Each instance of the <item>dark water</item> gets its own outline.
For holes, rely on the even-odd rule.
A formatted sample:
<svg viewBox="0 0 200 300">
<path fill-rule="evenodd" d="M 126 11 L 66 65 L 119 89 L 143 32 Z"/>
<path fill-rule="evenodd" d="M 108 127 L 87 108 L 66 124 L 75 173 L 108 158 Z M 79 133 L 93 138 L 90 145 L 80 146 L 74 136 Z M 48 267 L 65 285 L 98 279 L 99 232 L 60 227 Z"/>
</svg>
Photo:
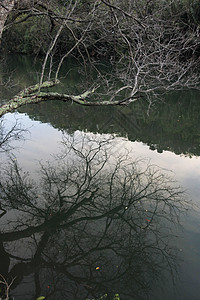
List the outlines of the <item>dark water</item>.
<svg viewBox="0 0 200 300">
<path fill-rule="evenodd" d="M 199 299 L 200 273 L 200 212 L 199 208 L 200 178 L 200 95 L 196 91 L 170 94 L 165 102 L 154 106 L 148 116 L 146 103 L 139 101 L 130 106 L 97 108 L 77 106 L 72 103 L 50 102 L 22 107 L 17 113 L 7 114 L 0 125 L 0 197 L 1 201 L 0 220 L 1 227 L 0 242 L 0 272 L 8 282 L 13 282 L 8 293 L 15 299 L 35 299 L 41 295 L 49 299 L 97 299 L 106 294 L 105 299 L 112 299 L 116 293 L 120 293 L 120 299 Z M 38 81 L 39 64 L 26 57 L 13 57 L 2 63 L 1 74 L 2 87 L 0 93 L 2 103 L 23 87 Z M 84 76 L 78 70 L 78 66 L 69 60 L 63 73 L 63 89 L 78 90 Z M 10 78 L 7 74 L 14 70 Z M 2 294 L 4 289 L 2 283 L 1 288 Z"/>
</svg>

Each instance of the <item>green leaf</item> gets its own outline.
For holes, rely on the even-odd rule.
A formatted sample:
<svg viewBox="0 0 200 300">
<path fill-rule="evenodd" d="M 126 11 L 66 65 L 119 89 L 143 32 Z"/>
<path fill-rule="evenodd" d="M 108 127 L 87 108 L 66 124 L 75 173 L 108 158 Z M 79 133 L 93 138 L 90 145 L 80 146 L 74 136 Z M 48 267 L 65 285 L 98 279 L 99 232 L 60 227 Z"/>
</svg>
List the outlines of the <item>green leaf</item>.
<svg viewBox="0 0 200 300">
<path fill-rule="evenodd" d="M 38 297 L 36 300 L 42 300 L 46 298 L 43 296 Z"/>
</svg>

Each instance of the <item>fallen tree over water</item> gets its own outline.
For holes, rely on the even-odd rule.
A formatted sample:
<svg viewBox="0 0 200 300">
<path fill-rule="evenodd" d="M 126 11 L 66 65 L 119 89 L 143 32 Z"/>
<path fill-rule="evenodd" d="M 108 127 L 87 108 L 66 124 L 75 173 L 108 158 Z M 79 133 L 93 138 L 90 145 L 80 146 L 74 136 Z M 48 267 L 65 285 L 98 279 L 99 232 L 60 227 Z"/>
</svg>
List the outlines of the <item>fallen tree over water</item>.
<svg viewBox="0 0 200 300">
<path fill-rule="evenodd" d="M 89 2 L 81 1 L 57 1 L 57 9 L 55 14 L 51 8 L 56 1 L 45 1 L 46 5 L 41 7 L 41 1 L 34 1 L 30 9 L 26 10 L 16 7 L 7 24 L 7 28 L 25 22 L 27 17 L 33 21 L 33 40 L 35 29 L 44 38 L 47 44 L 45 49 L 43 41 L 36 36 L 37 44 L 43 50 L 44 58 L 40 71 L 40 78 L 37 85 L 26 88 L 6 104 L 0 108 L 0 116 L 8 112 L 12 111 L 25 104 L 51 100 L 72 101 L 82 105 L 117 105 L 130 103 L 143 96 L 148 100 L 150 105 L 155 101 L 156 97 L 175 90 L 190 89 L 200 89 L 199 74 L 200 58 L 199 26 L 198 22 L 189 26 L 185 26 L 184 22 L 180 21 L 181 17 L 174 1 L 154 1 L 154 6 L 150 0 L 144 8 L 144 0 L 130 1 L 128 6 L 125 1 L 116 0 L 114 4 L 104 0 L 94 0 Z M 84 78 L 90 78 L 87 85 L 82 86 L 76 95 L 46 91 L 43 90 L 58 84 L 63 63 L 69 55 L 75 55 L 82 65 L 81 73 L 85 71 Z M 46 19 L 51 20 L 51 25 L 46 26 Z M 68 76 L 68 67 L 64 76 Z M 41 25 L 38 20 L 45 24 Z M 95 73 L 94 77 L 89 75 Z"/>
<path fill-rule="evenodd" d="M 44 81 L 41 85 L 37 84 L 24 89 L 12 99 L 8 102 L 0 107 L 0 117 L 7 113 L 15 110 L 24 105 L 38 103 L 44 101 L 52 100 L 56 101 L 58 100 L 66 102 L 68 101 L 76 103 L 81 105 L 88 106 L 98 106 L 119 105 L 123 105 L 138 99 L 133 96 L 128 97 L 124 99 L 118 100 L 113 100 L 113 99 L 101 101 L 96 101 L 88 100 L 89 97 L 93 95 L 95 91 L 98 87 L 88 90 L 81 94 L 77 95 L 69 95 L 64 93 L 52 92 L 47 91 L 45 92 L 41 91 L 41 89 L 46 89 L 55 86 L 61 82 L 58 80 L 54 80 L 50 81 Z M 119 88 L 117 92 L 119 92 L 123 89 Z"/>
</svg>

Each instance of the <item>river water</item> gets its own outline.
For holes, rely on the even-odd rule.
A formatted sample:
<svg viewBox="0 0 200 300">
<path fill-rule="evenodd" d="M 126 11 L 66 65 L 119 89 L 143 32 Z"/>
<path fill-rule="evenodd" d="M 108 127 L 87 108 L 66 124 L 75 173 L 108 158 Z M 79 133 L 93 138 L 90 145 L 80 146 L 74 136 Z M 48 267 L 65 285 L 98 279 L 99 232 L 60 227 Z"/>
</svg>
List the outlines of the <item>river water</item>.
<svg viewBox="0 0 200 300">
<path fill-rule="evenodd" d="M 21 107 L 18 112 L 6 114 L 0 126 L 0 143 L 4 138 L 0 151 L 0 172 L 1 224 L 0 247 L 0 272 L 8 282 L 13 279 L 9 292 L 13 299 L 35 299 L 41 295 L 49 299 L 100 299 L 112 299 L 117 292 L 121 299 L 199 299 L 200 274 L 200 207 L 199 203 L 200 185 L 200 93 L 193 91 L 174 93 L 166 98 L 164 102 L 153 106 L 147 115 L 148 106 L 143 100 L 128 106 L 118 107 L 84 107 L 69 103 L 51 101 L 43 103 Z M 2 63 L 1 73 L 0 102 L 4 104 L 14 93 L 26 86 L 38 81 L 38 65 L 27 57 L 15 56 Z M 63 87 L 71 91 L 82 79 L 77 67 L 70 61 L 66 67 L 71 70 L 63 80 Z"/>
</svg>

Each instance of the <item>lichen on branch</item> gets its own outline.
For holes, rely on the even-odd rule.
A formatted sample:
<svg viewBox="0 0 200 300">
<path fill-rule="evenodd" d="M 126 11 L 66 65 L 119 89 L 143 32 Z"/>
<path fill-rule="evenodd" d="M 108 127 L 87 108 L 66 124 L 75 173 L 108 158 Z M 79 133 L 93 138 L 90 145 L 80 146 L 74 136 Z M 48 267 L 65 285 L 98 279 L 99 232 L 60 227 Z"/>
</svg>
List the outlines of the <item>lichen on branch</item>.
<svg viewBox="0 0 200 300">
<path fill-rule="evenodd" d="M 46 81 L 42 83 L 42 85 L 37 84 L 32 86 L 30 86 L 24 89 L 19 93 L 12 99 L 8 102 L 2 106 L 0 108 L 0 117 L 7 113 L 12 111 L 22 106 L 23 105 L 32 103 L 36 103 L 35 99 L 37 98 L 37 91 L 39 91 L 41 89 L 48 88 L 56 85 L 59 84 L 59 80 L 53 80 L 51 81 Z"/>
<path fill-rule="evenodd" d="M 0 117 L 7 113 L 19 108 L 24 105 L 29 104 L 38 103 L 43 101 L 52 100 L 71 101 L 81 105 L 88 106 L 98 106 L 119 105 L 124 104 L 130 102 L 132 97 L 121 100 L 113 101 L 113 99 L 100 101 L 92 101 L 87 99 L 95 92 L 98 87 L 94 87 L 93 89 L 85 91 L 84 93 L 77 95 L 69 95 L 64 93 L 52 92 L 46 91 L 48 92 L 40 91 L 43 89 L 53 87 L 61 82 L 58 80 L 54 80 L 52 81 L 46 81 L 41 84 L 37 84 L 33 86 L 28 87 L 23 90 L 7 103 L 0 107 Z M 132 99 L 133 102 L 137 99 Z"/>
</svg>

